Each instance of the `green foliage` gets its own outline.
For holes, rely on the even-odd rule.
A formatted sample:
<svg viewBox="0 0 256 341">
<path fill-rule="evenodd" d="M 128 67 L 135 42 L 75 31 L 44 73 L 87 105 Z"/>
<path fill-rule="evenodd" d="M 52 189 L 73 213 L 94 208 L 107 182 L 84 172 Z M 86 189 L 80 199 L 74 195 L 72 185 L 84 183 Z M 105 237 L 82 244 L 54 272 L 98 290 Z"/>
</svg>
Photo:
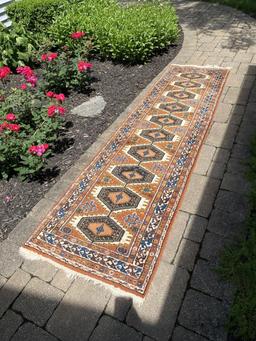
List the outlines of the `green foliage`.
<svg viewBox="0 0 256 341">
<path fill-rule="evenodd" d="M 83 70 L 79 71 L 79 64 L 84 62 L 77 58 L 73 58 L 71 54 L 68 53 L 68 51 L 62 51 L 54 60 L 50 61 L 46 61 L 42 63 L 42 76 L 44 80 L 42 84 L 42 90 L 50 90 L 56 92 L 67 92 L 72 89 L 79 91 L 83 91 L 87 89 L 89 85 L 90 79 L 89 72 L 92 64 L 85 62 L 89 67 Z"/>
<path fill-rule="evenodd" d="M 43 155 L 32 154 L 29 150 L 30 146 L 35 146 L 52 143 L 57 139 L 57 134 L 62 124 L 62 119 L 59 114 L 51 117 L 47 116 L 47 109 L 50 104 L 48 98 L 42 93 L 36 89 L 28 86 L 26 90 L 14 88 L 6 97 L 0 108 L 0 177 L 7 178 L 17 173 L 23 179 L 29 175 L 38 172 L 44 166 L 45 160 L 51 153 L 50 148 L 41 154 Z M 10 121 L 6 115 L 10 113 L 15 114 L 15 119 Z M 17 130 L 10 130 L 10 125 L 16 126 Z"/>
<path fill-rule="evenodd" d="M 93 39 L 94 51 L 103 58 L 110 58 L 113 60 L 132 63 L 143 62 L 147 61 L 154 53 L 169 46 L 176 41 L 179 31 L 177 17 L 173 8 L 168 4 L 160 4 L 156 2 L 139 4 L 124 7 L 119 5 L 115 0 L 101 0 L 96 2 L 93 0 L 87 0 L 76 6 L 71 6 L 67 12 L 64 12 L 58 16 L 49 30 L 50 37 L 54 41 L 56 45 L 66 43 L 68 35 L 77 30 L 82 30 L 88 33 Z"/>
<path fill-rule="evenodd" d="M 13 68 L 19 65 L 23 65 L 31 62 L 32 57 L 35 49 L 35 43 L 31 37 L 21 25 L 15 24 L 10 28 L 6 28 L 0 24 L 0 66 L 4 65 L 8 65 Z"/>
<path fill-rule="evenodd" d="M 22 0 L 14 2 L 7 7 L 7 12 L 10 18 L 15 22 L 23 25 L 28 31 L 36 32 L 41 32 L 47 28 L 53 21 L 55 16 L 59 14 L 65 8 L 67 1 L 65 0 Z"/>
<path fill-rule="evenodd" d="M 256 256 L 256 175 L 256 137 L 252 144 L 252 156 L 250 160 L 250 168 L 249 177 L 252 187 L 250 195 L 251 209 L 247 224 L 247 235 L 241 240 L 227 249 L 223 255 L 221 265 L 220 272 L 225 279 L 231 281 L 237 289 L 233 304 L 232 303 L 228 326 L 231 332 L 245 341 L 252 341 L 256 340 Z"/>
</svg>

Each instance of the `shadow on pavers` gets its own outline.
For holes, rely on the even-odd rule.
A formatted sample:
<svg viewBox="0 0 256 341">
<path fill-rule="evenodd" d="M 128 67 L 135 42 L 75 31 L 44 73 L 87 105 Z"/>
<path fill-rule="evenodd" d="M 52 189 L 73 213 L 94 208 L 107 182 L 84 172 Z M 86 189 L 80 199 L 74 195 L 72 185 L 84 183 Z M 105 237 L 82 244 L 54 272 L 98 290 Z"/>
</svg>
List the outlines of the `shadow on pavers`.
<svg viewBox="0 0 256 341">
<path fill-rule="evenodd" d="M 219 104 L 219 110 L 227 111 L 232 106 L 226 121 L 216 114 L 190 181 L 184 200 L 187 204 L 183 204 L 172 225 L 168 240 L 156 273 L 143 304 L 132 303 L 130 299 L 119 297 L 113 299 L 107 290 L 80 279 L 74 280 L 67 294 L 34 277 L 20 294 L 9 279 L 0 290 L 0 310 L 6 304 L 0 323 L 0 340 L 27 341 L 41 340 L 48 341 L 62 340 L 67 341 L 85 340 L 96 341 L 141 341 L 160 340 L 187 341 L 191 340 L 202 341 L 206 340 L 219 341 L 226 340 L 227 335 L 225 325 L 233 290 L 227 283 L 221 282 L 215 271 L 221 250 L 235 238 L 245 231 L 243 225 L 248 209 L 247 193 L 249 188 L 244 176 L 249 155 L 249 146 L 251 138 L 255 133 L 256 113 L 255 107 L 256 81 L 249 88 L 247 83 L 242 83 L 240 93 L 234 103 L 227 103 L 225 99 L 226 86 Z M 229 25 L 229 11 L 218 18 L 210 12 L 202 14 L 202 22 L 197 22 L 198 28 L 213 30 Z M 247 47 L 252 44 L 251 40 L 238 32 L 230 49 L 234 48 L 240 38 Z M 200 9 L 200 4 L 194 2 L 190 9 L 184 7 L 184 16 L 191 16 Z M 256 66 L 250 65 L 244 77 L 256 75 Z M 41 292 L 36 291 L 39 286 L 43 286 Z M 206 157 L 201 164 L 203 153 Z M 183 16 L 181 7 L 178 12 Z"/>
<path fill-rule="evenodd" d="M 0 289 L 0 329 L 1 341 L 10 340 L 18 341 L 43 340 L 48 341 L 65 340 L 115 341 L 121 340 L 130 341 L 171 340 L 176 341 L 199 340 L 226 340 L 227 334 L 224 327 L 233 291 L 228 284 L 221 282 L 214 270 L 218 263 L 219 254 L 225 245 L 244 232 L 243 223 L 248 210 L 248 203 L 246 198 L 248 187 L 244 177 L 246 162 L 249 156 L 249 142 L 255 131 L 256 113 L 254 106 L 256 82 L 250 88 L 244 83 L 241 88 L 241 93 L 227 118 L 227 122 L 217 122 L 223 119 L 216 113 L 213 123 L 193 172 L 181 209 L 173 222 L 166 246 L 143 305 L 122 297 L 113 298 L 108 290 L 81 279 L 74 280 L 67 294 L 33 276 L 21 294 L 10 280 Z M 227 110 L 224 93 L 220 101 L 218 110 Z M 256 74 L 256 66 L 249 66 L 247 74 Z M 200 165 L 205 154 L 209 158 Z M 244 88 L 248 89 L 248 98 L 245 97 Z M 187 200 L 191 195 L 192 201 L 186 205 Z"/>
</svg>

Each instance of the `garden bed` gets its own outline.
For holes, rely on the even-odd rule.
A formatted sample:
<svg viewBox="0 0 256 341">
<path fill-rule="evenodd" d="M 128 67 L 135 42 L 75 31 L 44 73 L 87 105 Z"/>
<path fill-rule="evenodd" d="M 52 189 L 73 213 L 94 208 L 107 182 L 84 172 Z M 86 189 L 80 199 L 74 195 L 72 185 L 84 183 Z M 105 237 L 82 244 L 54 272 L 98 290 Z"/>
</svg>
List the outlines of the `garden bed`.
<svg viewBox="0 0 256 341">
<path fill-rule="evenodd" d="M 173 46 L 161 55 L 154 56 L 147 64 L 141 65 L 125 66 L 121 64 L 115 64 L 109 61 L 102 62 L 97 60 L 93 61 L 93 70 L 92 74 L 95 80 L 92 84 L 92 90 L 90 94 L 85 94 L 71 93 L 65 102 L 65 107 L 69 110 L 89 99 L 97 95 L 101 95 L 107 103 L 105 109 L 99 116 L 92 118 L 84 118 L 70 114 L 68 111 L 65 115 L 66 127 L 62 132 L 62 142 L 56 148 L 55 153 L 52 157 L 48 159 L 47 168 L 40 173 L 40 175 L 32 180 L 23 182 L 15 177 L 8 181 L 4 180 L 0 180 L 0 240 L 5 239 L 13 228 L 24 218 L 33 207 L 58 180 L 79 158 L 97 138 L 118 116 L 150 82 L 177 54 L 182 46 L 183 36 L 181 34 L 177 45 Z M 16 81 L 12 78 L 12 82 Z"/>
</svg>

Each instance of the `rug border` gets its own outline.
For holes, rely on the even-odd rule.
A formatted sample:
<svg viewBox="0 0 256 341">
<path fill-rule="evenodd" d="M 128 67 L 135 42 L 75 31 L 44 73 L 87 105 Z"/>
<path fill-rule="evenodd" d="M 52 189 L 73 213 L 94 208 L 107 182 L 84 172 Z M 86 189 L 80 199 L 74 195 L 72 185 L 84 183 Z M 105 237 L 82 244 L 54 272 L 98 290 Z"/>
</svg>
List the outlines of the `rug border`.
<svg viewBox="0 0 256 341">
<path fill-rule="evenodd" d="M 139 94 L 125 110 L 111 125 L 88 149 L 75 164 L 75 168 L 77 164 L 81 164 L 81 158 L 86 158 L 80 171 L 78 176 L 71 180 L 62 192 L 65 193 L 71 190 L 75 182 L 79 179 L 84 168 L 90 165 L 95 160 L 103 146 L 106 144 L 106 139 L 109 141 L 115 135 L 117 130 L 121 127 L 135 108 L 142 98 L 144 98 L 146 93 L 153 89 L 156 84 L 161 78 L 172 66 L 185 67 L 191 67 L 201 69 L 217 69 L 226 71 L 225 77 L 217 97 L 215 106 L 208 123 L 196 156 L 193 162 L 187 179 L 176 209 L 170 222 L 150 278 L 143 294 L 137 292 L 112 281 L 77 268 L 53 257 L 25 244 L 38 229 L 39 231 L 45 219 L 38 223 L 29 236 L 20 248 L 20 253 L 24 258 L 33 259 L 25 256 L 26 251 L 35 255 L 35 258 L 51 263 L 64 270 L 68 269 L 67 273 L 70 272 L 76 277 L 82 277 L 89 281 L 102 285 L 110 289 L 113 294 L 118 291 L 118 295 L 133 297 L 140 300 L 145 298 L 158 270 L 159 263 L 161 262 L 164 250 L 165 250 L 172 226 L 182 203 L 186 189 L 189 184 L 193 170 L 199 157 L 201 149 L 204 143 L 206 137 L 213 122 L 213 118 L 217 108 L 231 68 L 207 65 L 205 66 L 192 65 L 174 64 L 170 63 L 156 76 L 144 90 L 139 93 Z M 52 203 L 46 216 L 57 207 L 62 199 L 61 195 Z M 58 181 L 56 185 L 62 182 L 68 171 L 67 171 L 62 178 Z M 91 149 L 95 149 L 93 155 L 90 155 Z"/>
</svg>

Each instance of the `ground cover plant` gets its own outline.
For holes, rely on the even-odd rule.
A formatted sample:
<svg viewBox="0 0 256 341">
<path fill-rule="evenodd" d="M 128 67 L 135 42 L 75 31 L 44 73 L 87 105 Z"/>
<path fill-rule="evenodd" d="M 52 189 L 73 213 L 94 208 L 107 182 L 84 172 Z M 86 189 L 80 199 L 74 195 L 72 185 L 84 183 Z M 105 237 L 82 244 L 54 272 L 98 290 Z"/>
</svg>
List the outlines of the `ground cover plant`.
<svg viewBox="0 0 256 341">
<path fill-rule="evenodd" d="M 249 14 L 256 15 L 256 1 L 254 0 L 203 0 L 205 1 L 217 3 L 225 5 L 231 6 L 238 9 L 248 13 Z"/>
<path fill-rule="evenodd" d="M 247 222 L 247 233 L 244 238 L 225 250 L 222 259 L 220 271 L 223 278 L 233 283 L 236 289 L 236 292 L 233 303 L 231 307 L 228 326 L 230 332 L 244 341 L 252 341 L 256 340 L 256 255 L 256 172 L 256 136 L 251 147 L 252 155 L 249 164 L 250 168 L 249 177 L 252 187 L 250 195 L 251 210 Z"/>
<path fill-rule="evenodd" d="M 150 2 L 135 4 L 128 6 L 122 6 L 113 0 L 96 2 L 89 0 L 78 5 L 72 6 L 69 10 L 58 16 L 52 25 L 49 29 L 50 38 L 58 45 L 60 43 L 66 43 L 66 37 L 73 31 L 79 27 L 93 37 L 94 48 L 94 52 L 102 57 L 118 61 L 133 63 L 144 62 L 150 58 L 154 53 L 167 47 L 176 41 L 179 32 L 177 17 L 173 8 L 170 4 L 164 3 Z"/>
</svg>

